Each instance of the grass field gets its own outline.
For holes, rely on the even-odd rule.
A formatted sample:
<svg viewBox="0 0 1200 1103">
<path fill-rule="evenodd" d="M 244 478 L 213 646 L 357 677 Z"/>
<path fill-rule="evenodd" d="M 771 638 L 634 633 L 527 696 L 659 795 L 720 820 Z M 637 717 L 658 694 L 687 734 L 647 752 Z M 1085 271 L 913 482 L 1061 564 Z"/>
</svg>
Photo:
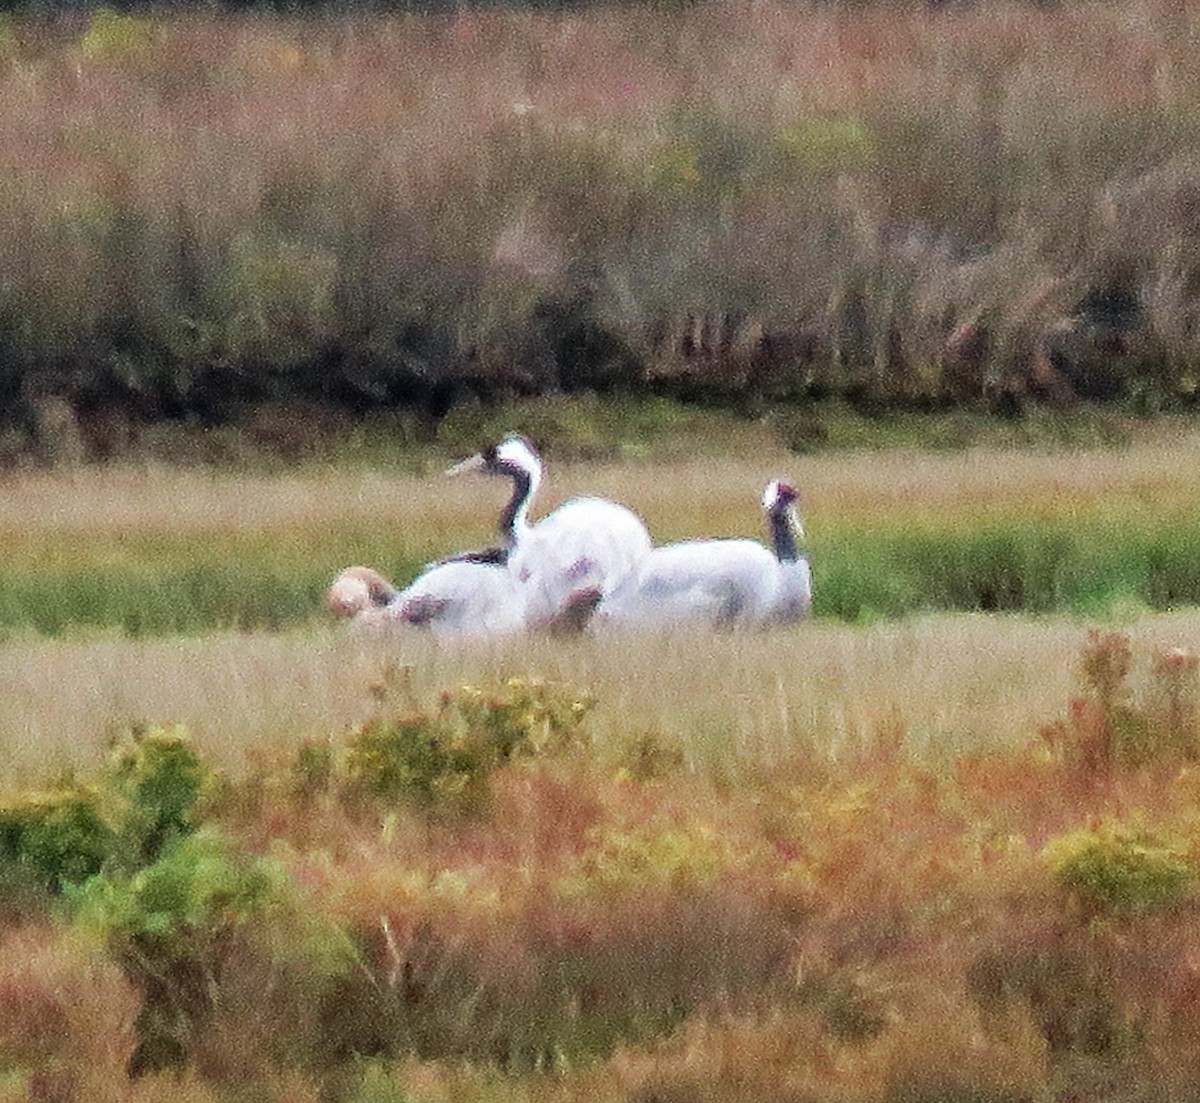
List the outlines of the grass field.
<svg viewBox="0 0 1200 1103">
<path fill-rule="evenodd" d="M 1152 613 L 1135 573 L 1095 575 L 1103 632 L 1079 609 L 1038 614 L 931 611 L 820 616 L 789 632 L 669 639 L 500 640 L 452 649 L 420 636 L 348 631 L 322 618 L 319 589 L 347 561 L 373 561 L 400 577 L 432 554 L 485 540 L 501 490 L 487 481 L 443 483 L 433 454 L 426 475 L 312 467 L 274 476 L 110 469 L 12 479 L 0 502 L 7 571 L 63 590 L 64 623 L 49 634 L 18 620 L 0 646 L 0 1100 L 391 1101 L 952 1101 L 1187 1099 L 1195 1095 L 1200 771 L 1200 610 Z M 1183 549 L 1200 515 L 1190 487 L 1200 435 L 1160 424 L 1118 449 L 792 455 L 760 442 L 737 461 L 662 456 L 552 465 L 543 509 L 574 492 L 599 492 L 635 506 L 660 539 L 757 532 L 761 483 L 782 474 L 802 486 L 818 585 L 850 593 L 866 563 L 882 573 L 924 548 L 926 580 L 1020 552 L 1039 571 L 1038 548 L 1060 546 L 1103 566 L 1154 548 Z M 285 631 L 232 631 L 191 611 L 138 637 L 70 615 L 76 578 L 122 579 L 121 603 L 165 575 L 228 568 L 236 595 L 249 579 L 299 577 Z"/>
<path fill-rule="evenodd" d="M 1103 449 L 978 447 L 943 453 L 900 450 L 793 455 L 765 427 L 698 418 L 690 436 L 727 443 L 742 460 L 705 450 L 690 456 L 677 435 L 621 462 L 553 462 L 534 516 L 576 493 L 598 493 L 625 502 L 645 517 L 658 542 L 704 535 L 760 535 L 763 523 L 756 503 L 767 479 L 786 475 L 802 490 L 816 585 L 815 615 L 855 622 L 945 610 L 1107 614 L 1114 609 L 1168 609 L 1200 603 L 1200 511 L 1188 475 L 1200 449 L 1200 437 L 1183 422 L 1148 423 L 1124 446 Z M 56 635 L 89 627 L 142 636 L 225 629 L 274 630 L 306 624 L 321 616 L 320 597 L 331 576 L 349 563 L 364 562 L 403 582 L 434 557 L 489 542 L 506 489 L 494 483 L 443 480 L 438 473 L 456 453 L 443 447 L 390 467 L 352 468 L 311 464 L 288 473 L 231 475 L 182 470 L 99 468 L 12 477 L 0 494 L 0 550 L 7 566 L 0 580 L 0 630 Z"/>
</svg>

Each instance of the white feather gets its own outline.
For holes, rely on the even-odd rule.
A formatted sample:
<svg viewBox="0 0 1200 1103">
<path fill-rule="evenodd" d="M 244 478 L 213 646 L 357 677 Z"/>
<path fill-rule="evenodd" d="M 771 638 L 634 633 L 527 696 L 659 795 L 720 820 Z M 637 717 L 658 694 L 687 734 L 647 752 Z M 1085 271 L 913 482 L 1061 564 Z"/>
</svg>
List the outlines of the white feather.
<svg viewBox="0 0 1200 1103">
<path fill-rule="evenodd" d="M 451 560 L 431 564 L 401 592 L 377 572 L 367 567 L 351 567 L 340 573 L 326 593 L 326 604 L 335 615 L 350 619 L 356 627 L 383 625 L 408 625 L 447 639 L 498 635 L 519 630 L 524 626 L 525 590 L 503 564 Z"/>
<path fill-rule="evenodd" d="M 645 629 L 666 630 L 690 627 L 728 628 L 757 627 L 794 622 L 805 618 L 811 605 L 811 574 L 807 558 L 781 559 L 781 554 L 794 554 L 792 549 L 777 545 L 775 552 L 750 539 L 701 539 L 667 545 L 651 551 L 637 573 L 602 599 L 596 611 L 597 623 Z M 769 521 L 799 527 L 790 506 L 796 494 L 784 484 L 772 482 L 763 498 Z"/>
<path fill-rule="evenodd" d="M 456 561 L 433 564 L 423 572 L 382 611 L 385 617 L 427 629 L 438 637 L 469 637 L 499 635 L 519 630 L 524 626 L 525 596 L 523 589 L 512 574 L 502 565 Z"/>
<path fill-rule="evenodd" d="M 513 479 L 514 495 L 501 515 L 500 536 L 510 548 L 508 570 L 526 589 L 525 624 L 536 629 L 554 624 L 585 591 L 611 592 L 635 572 L 653 546 L 644 523 L 631 510 L 607 499 L 591 497 L 572 499 L 535 524 L 528 523 L 528 512 L 543 475 L 542 463 L 531 443 L 513 434 L 495 446 L 455 466 L 450 472 L 476 471 Z"/>
</svg>

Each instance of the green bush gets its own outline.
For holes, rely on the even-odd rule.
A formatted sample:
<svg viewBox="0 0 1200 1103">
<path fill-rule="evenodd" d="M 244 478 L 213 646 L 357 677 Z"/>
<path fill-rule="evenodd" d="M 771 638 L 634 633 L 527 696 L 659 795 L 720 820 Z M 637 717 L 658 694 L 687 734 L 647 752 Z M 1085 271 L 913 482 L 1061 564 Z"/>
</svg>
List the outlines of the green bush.
<svg viewBox="0 0 1200 1103">
<path fill-rule="evenodd" d="M 101 873 L 70 893 L 79 927 L 104 942 L 144 999 L 135 1026 L 139 1042 L 130 1067 L 134 1073 L 185 1065 L 193 1060 L 207 1029 L 224 1009 L 233 977 L 225 977 L 227 963 L 246 956 L 247 940 L 253 937 L 254 925 L 280 909 L 286 883 L 281 870 L 263 859 L 236 856 L 219 835 L 209 829 L 168 843 L 155 862 L 131 874 L 115 871 Z"/>
<path fill-rule="evenodd" d="M 192 748 L 187 732 L 181 727 L 149 728 L 134 727 L 115 748 L 106 782 L 109 792 L 121 802 L 120 842 L 127 867 L 138 868 L 153 862 L 173 842 L 192 833 L 199 825 L 197 802 L 215 784 L 215 777 Z"/>
<path fill-rule="evenodd" d="M 1081 828 L 1051 840 L 1041 854 L 1062 886 L 1077 896 L 1091 908 L 1118 915 L 1138 915 L 1169 907 L 1183 899 L 1195 875 L 1182 844 L 1159 835 L 1146 827 L 1109 821 L 1094 828 Z"/>
<path fill-rule="evenodd" d="M 593 702 L 565 688 L 537 680 L 509 677 L 488 691 L 468 684 L 442 694 L 435 711 L 398 716 L 389 710 L 387 684 L 380 691 L 383 709 L 353 732 L 344 764 L 344 774 L 352 793 L 380 800 L 437 803 L 447 807 L 476 808 L 486 799 L 490 771 L 511 760 L 563 750 L 581 740 L 580 726 Z"/>
<path fill-rule="evenodd" d="M 744 860 L 748 856 L 734 853 L 729 843 L 713 829 L 682 827 L 660 824 L 646 824 L 627 830 L 604 831 L 594 837 L 592 846 L 581 859 L 576 871 L 561 880 L 558 890 L 568 898 L 597 894 L 603 896 L 647 889 L 668 887 L 675 892 L 703 889 L 713 884 L 723 872 Z"/>
<path fill-rule="evenodd" d="M 152 46 L 154 35 L 153 26 L 145 20 L 115 11 L 110 8 L 101 6 L 94 11 L 89 28 L 80 39 L 80 48 L 85 58 L 121 60 L 142 54 Z"/>
<path fill-rule="evenodd" d="M 234 857 L 219 835 L 208 829 L 166 844 L 157 860 L 131 874 L 107 871 L 71 894 L 79 909 L 78 921 L 83 927 L 125 942 L 174 954 L 192 953 L 192 939 L 242 923 L 258 911 L 277 886 L 280 874 L 268 862 Z"/>
<path fill-rule="evenodd" d="M 84 882 L 107 869 L 137 870 L 154 861 L 168 844 L 193 832 L 199 824 L 197 801 L 214 784 L 214 776 L 193 751 L 185 731 L 179 728 L 135 728 L 119 743 L 107 770 L 97 782 L 68 784 L 56 789 L 18 792 L 0 800 L 0 863 L 20 880 L 32 879 L 53 893 Z"/>
<path fill-rule="evenodd" d="M 18 793 L 0 801 L 0 869 L 7 871 L 0 878 L 0 895 L 7 895 L 12 874 L 29 876 L 51 891 L 60 891 L 64 885 L 81 882 L 98 873 L 113 849 L 116 833 L 101 810 L 100 794 L 96 788 L 75 784 L 56 789 Z"/>
</svg>

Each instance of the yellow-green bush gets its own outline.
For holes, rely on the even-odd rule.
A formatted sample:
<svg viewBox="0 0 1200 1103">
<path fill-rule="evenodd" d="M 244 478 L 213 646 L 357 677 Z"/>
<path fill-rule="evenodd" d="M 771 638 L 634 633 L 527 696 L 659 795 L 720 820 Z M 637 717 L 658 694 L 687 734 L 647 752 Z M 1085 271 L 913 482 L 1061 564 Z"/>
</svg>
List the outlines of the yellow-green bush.
<svg viewBox="0 0 1200 1103">
<path fill-rule="evenodd" d="M 97 873 L 113 849 L 116 833 L 101 809 L 100 795 L 96 787 L 74 784 L 55 789 L 18 792 L 0 800 L 0 870 L 5 870 L 7 887 L 11 889 L 10 876 L 26 875 L 50 890 L 59 890 L 64 884 L 80 882 Z"/>
<path fill-rule="evenodd" d="M 135 16 L 123 14 L 106 7 L 99 7 L 94 11 L 89 28 L 80 39 L 80 49 L 85 58 L 120 60 L 141 54 L 152 46 L 154 39 L 154 29 L 151 23 Z"/>
<path fill-rule="evenodd" d="M 723 872 L 745 863 L 752 856 L 739 851 L 711 825 L 648 823 L 625 829 L 611 829 L 593 832 L 593 846 L 581 855 L 576 870 L 559 881 L 558 890 L 566 897 L 613 894 L 644 889 L 668 888 L 677 891 L 705 888 L 713 884 Z"/>
<path fill-rule="evenodd" d="M 561 751 L 581 741 L 580 727 L 593 702 L 566 687 L 531 679 L 511 677 L 488 689 L 467 684 L 443 693 L 434 711 L 398 715 L 386 708 L 353 732 L 343 768 L 351 792 L 382 800 L 406 800 L 466 808 L 477 807 L 486 797 L 490 771 L 507 762 Z"/>
<path fill-rule="evenodd" d="M 1063 887 L 1083 901 L 1088 907 L 1119 915 L 1139 915 L 1172 906 L 1183 899 L 1194 879 L 1194 871 L 1183 844 L 1145 826 L 1107 821 L 1093 828 L 1080 828 L 1051 840 L 1043 850 L 1043 857 Z"/>
<path fill-rule="evenodd" d="M 152 862 L 167 844 L 194 831 L 200 822 L 196 802 L 215 781 L 211 770 L 199 761 L 183 728 L 134 728 L 118 744 L 106 771 L 97 781 L 69 783 L 53 789 L 18 791 L 0 799 L 0 864 L 20 880 L 31 879 L 52 892 L 86 881 L 111 864 L 131 871 Z"/>
<path fill-rule="evenodd" d="M 134 868 L 153 861 L 169 843 L 194 831 L 199 824 L 197 802 L 214 787 L 216 780 L 211 768 L 203 763 L 191 745 L 187 731 L 180 726 L 143 728 L 135 727 L 114 748 L 106 785 L 113 797 L 120 801 L 120 843 L 126 849 L 122 859 Z"/>
</svg>

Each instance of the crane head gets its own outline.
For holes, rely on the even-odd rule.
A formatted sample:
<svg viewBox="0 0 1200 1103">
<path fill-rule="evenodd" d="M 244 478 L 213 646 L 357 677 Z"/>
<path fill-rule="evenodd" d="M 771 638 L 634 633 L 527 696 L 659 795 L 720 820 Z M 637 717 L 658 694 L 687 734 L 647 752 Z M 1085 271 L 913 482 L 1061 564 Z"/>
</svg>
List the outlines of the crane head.
<svg viewBox="0 0 1200 1103">
<path fill-rule="evenodd" d="M 511 476 L 515 473 L 524 473 L 533 478 L 540 474 L 541 464 L 537 451 L 526 437 L 514 433 L 508 435 L 501 441 L 450 467 L 444 474 L 455 475 L 471 472 Z"/>
<path fill-rule="evenodd" d="M 765 489 L 763 499 L 763 508 L 770 511 L 794 504 L 799 498 L 798 492 L 789 484 L 780 480 L 772 480 Z"/>
</svg>

